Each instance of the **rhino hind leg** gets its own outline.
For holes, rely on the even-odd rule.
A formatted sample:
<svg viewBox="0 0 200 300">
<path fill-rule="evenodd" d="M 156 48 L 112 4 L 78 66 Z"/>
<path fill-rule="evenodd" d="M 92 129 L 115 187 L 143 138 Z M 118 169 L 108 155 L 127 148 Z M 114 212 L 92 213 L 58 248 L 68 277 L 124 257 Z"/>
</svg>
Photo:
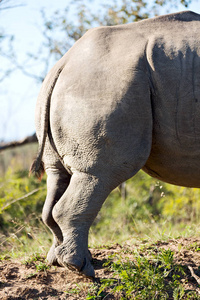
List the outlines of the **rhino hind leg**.
<svg viewBox="0 0 200 300">
<path fill-rule="evenodd" d="M 63 167 L 63 170 L 54 168 L 49 168 L 45 171 L 47 171 L 47 195 L 43 209 L 42 216 L 43 221 L 48 228 L 49 226 L 49 228 L 53 234 L 53 243 L 47 255 L 47 260 L 50 265 L 59 265 L 55 253 L 55 248 L 62 243 L 63 239 L 62 231 L 61 230 L 59 226 L 55 221 L 52 215 L 52 211 L 54 206 L 59 200 L 67 188 L 71 176 L 67 173 L 65 169 Z"/>
<path fill-rule="evenodd" d="M 69 186 L 57 204 L 53 207 L 53 217 L 61 229 L 63 236 L 63 243 L 55 249 L 57 259 L 59 263 L 70 269 L 78 271 L 79 273 L 88 277 L 95 277 L 94 269 L 91 263 L 91 255 L 88 249 L 88 237 L 89 229 L 100 209 L 103 203 L 111 190 L 106 182 L 104 182 L 95 176 L 79 172 L 75 172 L 71 178 Z"/>
</svg>

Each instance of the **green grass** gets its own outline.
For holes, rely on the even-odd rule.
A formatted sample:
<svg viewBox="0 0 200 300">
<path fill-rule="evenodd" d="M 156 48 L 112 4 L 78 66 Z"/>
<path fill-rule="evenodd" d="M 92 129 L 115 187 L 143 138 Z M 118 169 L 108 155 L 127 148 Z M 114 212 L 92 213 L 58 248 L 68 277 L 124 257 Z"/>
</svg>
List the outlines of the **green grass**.
<svg viewBox="0 0 200 300">
<path fill-rule="evenodd" d="M 25 258 L 23 262 L 25 265 L 29 265 L 36 262 L 41 260 L 43 259 L 41 255 L 41 254 L 36 252 L 36 253 L 31 254 L 29 257 Z"/>
<path fill-rule="evenodd" d="M 43 254 L 42 256 L 41 253 L 35 252 L 37 253 L 31 253 L 21 262 L 27 266 L 33 265 L 34 266 L 36 271 L 34 273 L 30 273 L 26 278 L 30 278 L 35 277 L 38 272 L 45 272 L 50 269 L 50 267 L 47 263 Z"/>
<path fill-rule="evenodd" d="M 166 221 L 162 223 L 154 222 L 148 224 L 138 221 L 133 224 L 137 230 L 135 236 L 123 236 L 123 229 L 120 235 L 116 236 L 113 235 L 113 240 L 107 240 L 107 233 L 101 236 L 102 241 L 95 242 L 99 236 L 93 236 L 94 232 L 91 232 L 90 241 L 93 241 L 92 247 L 99 245 L 103 248 L 114 243 L 127 240 L 130 249 L 137 249 L 133 252 L 122 248 L 118 254 L 109 257 L 104 269 L 111 274 L 111 279 L 103 279 L 96 283 L 80 284 L 76 287 L 71 289 L 66 289 L 66 295 L 76 295 L 81 294 L 84 290 L 85 299 L 89 300 L 94 299 L 103 299 L 109 295 L 113 295 L 114 299 L 131 299 L 140 300 L 169 299 L 177 300 L 181 299 L 196 300 L 200 298 L 196 291 L 188 291 L 186 287 L 188 272 L 187 267 L 182 266 L 174 262 L 174 253 L 170 250 L 162 250 L 155 246 L 155 241 L 164 241 L 176 237 L 180 237 L 180 227 L 185 236 L 193 236 L 200 230 L 197 226 L 195 232 L 195 224 L 191 224 L 184 228 L 180 225 L 176 224 L 177 228 L 171 223 Z M 29 275 L 29 278 L 36 276 L 38 272 L 46 272 L 49 267 L 46 263 L 44 258 L 51 244 L 51 235 L 44 226 L 40 226 L 40 232 L 34 228 L 29 228 L 29 235 L 11 235 L 8 239 L 10 248 L 5 247 L 8 251 L 2 252 L 1 256 L 2 260 L 12 258 L 25 257 L 23 263 L 30 265 L 34 265 L 35 271 Z M 199 252 L 199 243 L 195 242 L 188 245 L 188 250 Z"/>
<path fill-rule="evenodd" d="M 175 300 L 184 299 L 190 299 L 192 300 L 199 299 L 198 293 L 194 291 L 188 291 L 184 286 L 182 282 L 185 277 L 186 279 L 186 267 L 181 266 L 174 263 L 173 251 L 169 250 L 163 250 L 155 251 L 156 249 L 144 253 L 135 251 L 132 254 L 131 260 L 128 256 L 124 260 L 124 256 L 116 255 L 109 257 L 108 262 L 104 265 L 113 273 L 111 279 L 104 279 L 100 280 L 100 284 L 93 284 L 93 292 L 91 286 L 86 299 L 103 299 L 108 294 L 113 295 L 118 299 L 150 300 L 157 299 L 171 299 Z M 183 283 L 187 283 L 185 279 Z"/>
<path fill-rule="evenodd" d="M 111 274 L 113 278 L 87 285 L 78 285 L 74 290 L 70 290 L 68 294 L 77 294 L 82 290 L 86 291 L 87 299 L 102 299 L 110 293 L 121 299 L 137 299 L 141 300 L 156 299 L 199 299 L 195 292 L 187 291 L 183 282 L 188 270 L 174 262 L 173 252 L 164 250 L 148 249 L 147 245 L 160 241 L 165 241 L 182 237 L 200 237 L 199 219 L 200 215 L 200 190 L 181 188 L 163 183 L 151 177 L 140 171 L 135 177 L 127 181 L 127 199 L 122 199 L 118 188 L 109 195 L 90 230 L 89 241 L 90 248 L 105 247 L 113 244 L 126 242 L 130 245 L 141 245 L 145 240 L 146 248 L 135 247 L 140 250 L 130 253 L 122 253 L 110 258 L 106 267 Z M 9 152 L 6 159 L 8 166 L 0 178 L 0 259 L 4 259 L 24 257 L 24 263 L 35 264 L 35 272 L 46 271 L 48 267 L 44 259 L 51 244 L 52 235 L 41 220 L 41 214 L 46 194 L 46 177 L 39 183 L 34 177 L 28 178 L 28 170 L 24 168 L 21 161 L 15 161 L 15 155 Z M 195 242 L 188 246 L 190 251 L 200 252 L 200 245 Z M 19 158 L 21 152 L 18 152 L 16 157 Z M 30 195 L 32 191 L 36 192 Z"/>
</svg>

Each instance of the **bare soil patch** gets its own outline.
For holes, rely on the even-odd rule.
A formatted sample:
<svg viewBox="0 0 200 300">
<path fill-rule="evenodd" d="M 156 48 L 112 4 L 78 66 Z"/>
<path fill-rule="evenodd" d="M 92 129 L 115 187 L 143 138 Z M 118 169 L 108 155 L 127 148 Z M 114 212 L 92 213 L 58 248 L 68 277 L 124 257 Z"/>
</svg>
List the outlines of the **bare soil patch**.
<svg viewBox="0 0 200 300">
<path fill-rule="evenodd" d="M 45 258 L 43 257 L 36 261 L 24 264 L 24 258 L 16 260 L 6 259 L 0 262 L 0 299 L 5 300 L 18 299 L 22 300 L 27 299 L 57 299 L 61 300 L 66 299 L 86 299 L 91 282 L 91 280 L 78 275 L 62 267 L 53 267 L 53 266 L 46 270 L 38 270 L 36 267 L 37 263 L 45 263 Z M 174 253 L 175 263 L 187 266 L 187 288 L 194 291 L 197 291 L 200 299 L 200 291 L 199 287 L 200 283 L 200 239 L 192 238 L 180 238 L 167 241 L 167 242 L 161 241 L 150 245 L 155 251 L 160 248 L 165 249 L 171 249 Z M 127 245 L 121 246 L 117 244 L 109 248 L 97 249 L 91 249 L 96 276 L 96 282 L 99 282 L 99 279 L 112 277 L 112 272 L 103 266 L 109 256 L 118 252 L 122 257 L 131 256 L 131 250 L 138 246 L 133 246 Z M 118 299 L 111 295 L 108 295 L 105 299 Z"/>
</svg>

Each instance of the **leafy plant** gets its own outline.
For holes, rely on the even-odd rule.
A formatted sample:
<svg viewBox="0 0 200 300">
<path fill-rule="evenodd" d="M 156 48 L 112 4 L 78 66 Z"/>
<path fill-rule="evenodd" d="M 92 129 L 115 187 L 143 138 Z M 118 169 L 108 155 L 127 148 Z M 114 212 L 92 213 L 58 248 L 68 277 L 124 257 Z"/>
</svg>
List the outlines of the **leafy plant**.
<svg viewBox="0 0 200 300">
<path fill-rule="evenodd" d="M 101 279 L 101 285 L 96 295 L 99 296 L 106 291 L 115 295 L 120 299 L 136 299 L 140 300 L 165 299 L 169 299 L 172 295 L 174 300 L 183 299 L 191 299 L 189 294 L 184 288 L 181 282 L 181 276 L 185 276 L 185 272 L 184 267 L 174 264 L 173 253 L 171 250 L 160 250 L 156 253 L 155 248 L 154 251 L 149 251 L 145 254 L 134 251 L 131 259 L 128 257 L 124 260 L 118 255 L 111 256 L 106 264 L 114 274 L 112 279 Z M 95 298 L 87 298 L 91 300 Z"/>
<path fill-rule="evenodd" d="M 32 265 L 32 263 L 35 267 L 37 271 L 37 272 L 44 271 L 48 270 L 50 267 L 45 261 L 43 256 L 39 253 L 34 253 L 29 256 L 29 257 L 24 260 L 24 264 L 27 265 Z M 33 273 L 33 275 L 35 274 L 37 273 Z"/>
<path fill-rule="evenodd" d="M 32 263 L 42 259 L 42 256 L 38 253 L 33 253 L 33 254 L 24 260 L 24 264 L 27 265 L 31 264 Z"/>
<path fill-rule="evenodd" d="M 40 261 L 36 264 L 35 265 L 37 271 L 45 271 L 49 269 L 50 267 L 45 263 Z"/>
</svg>

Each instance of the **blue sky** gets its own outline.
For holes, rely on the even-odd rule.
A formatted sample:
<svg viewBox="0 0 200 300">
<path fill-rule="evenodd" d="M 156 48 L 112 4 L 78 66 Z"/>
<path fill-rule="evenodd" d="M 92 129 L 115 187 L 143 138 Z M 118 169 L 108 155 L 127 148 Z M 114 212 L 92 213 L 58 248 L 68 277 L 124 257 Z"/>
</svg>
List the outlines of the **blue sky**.
<svg viewBox="0 0 200 300">
<path fill-rule="evenodd" d="M 37 96 L 41 85 L 36 84 L 34 80 L 23 75 L 21 71 L 15 71 L 12 75 L 2 82 L 0 84 L 0 141 L 17 140 L 34 133 L 34 113 Z M 40 11 L 43 7 L 47 13 L 50 14 L 57 10 L 64 10 L 64 9 L 69 1 L 59 0 L 36 0 L 32 1 L 16 0 L 12 3 L 20 3 L 25 5 L 16 8 L 0 11 L 0 29 L 4 29 L 5 33 L 10 34 L 15 36 L 15 49 L 18 59 L 21 63 L 24 61 L 27 52 L 37 51 L 42 41 L 41 29 L 42 25 L 42 20 Z M 195 1 L 187 8 L 200 14 L 200 1 Z M 6 58 L 0 57 L 0 65 L 6 67 L 8 63 Z M 91 9 L 96 9 L 97 3 L 100 1 L 90 1 Z M 173 9 L 173 12 L 182 10 L 186 10 L 180 5 L 177 9 Z M 101 3 L 106 3 L 109 1 L 101 1 Z"/>
</svg>

